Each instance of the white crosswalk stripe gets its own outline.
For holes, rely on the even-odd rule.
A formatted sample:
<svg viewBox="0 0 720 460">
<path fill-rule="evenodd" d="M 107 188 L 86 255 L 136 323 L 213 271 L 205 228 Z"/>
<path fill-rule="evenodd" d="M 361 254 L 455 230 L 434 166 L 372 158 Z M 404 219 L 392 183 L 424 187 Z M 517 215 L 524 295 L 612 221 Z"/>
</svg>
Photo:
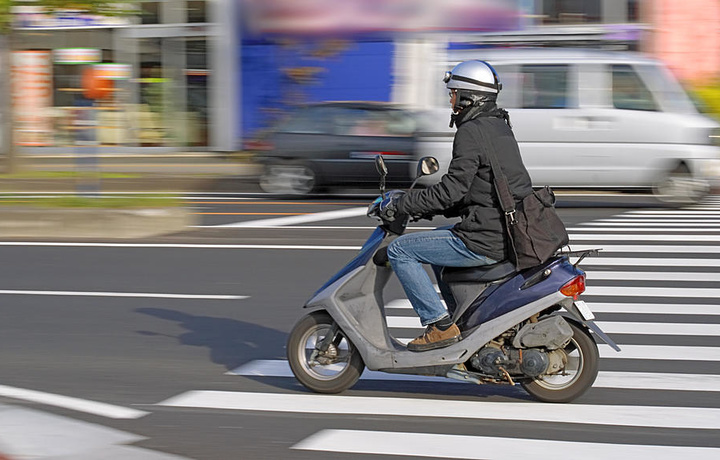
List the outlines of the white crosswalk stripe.
<svg viewBox="0 0 720 460">
<path fill-rule="evenodd" d="M 233 392 L 229 391 L 189 391 L 158 404 L 173 407 L 346 415 L 359 415 L 515 421 L 652 429 L 688 430 L 714 434 L 714 439 L 720 439 L 720 409 L 717 404 L 706 407 L 693 401 L 711 394 L 715 402 L 720 389 L 720 340 L 720 197 L 712 197 L 701 205 L 680 209 L 636 210 L 570 228 L 572 249 L 598 247 L 605 249 L 598 256 L 586 258 L 580 265 L 587 270 L 588 287 L 583 297 L 598 317 L 597 324 L 620 344 L 622 350 L 619 354 L 600 341 L 601 370 L 590 394 L 601 391 L 623 394 L 643 394 L 644 400 L 636 405 L 586 404 L 553 405 L 536 402 L 487 402 L 469 397 L 428 399 L 361 396 Z M 525 455 L 540 459 L 571 458 L 601 459 L 624 458 L 662 460 L 683 457 L 703 459 L 720 458 L 720 443 L 700 445 L 657 437 L 658 443 L 599 441 L 592 439 L 526 439 L 513 430 L 512 439 L 500 436 L 469 436 L 452 433 L 411 433 L 400 430 L 340 429 L 329 426 L 294 444 L 291 449 L 323 452 L 426 457 L 499 459 L 508 457 L 508 446 L 512 446 L 512 456 Z M 385 303 L 389 331 L 405 344 L 423 330 L 407 299 L 400 298 Z M 269 377 L 292 378 L 292 374 L 285 359 L 249 361 L 227 374 L 257 378 Z M 384 382 L 401 394 L 406 385 L 392 387 L 393 382 L 467 385 L 439 377 L 392 374 L 365 370 L 361 380 Z M 673 401 L 687 401 L 687 407 L 669 404 L 663 392 L 673 392 Z"/>
<path fill-rule="evenodd" d="M 508 449 L 511 445 L 512 457 L 527 457 L 536 460 L 555 460 L 559 458 L 592 460 L 652 458 L 654 460 L 675 460 L 683 457 L 696 459 L 716 460 L 720 454 L 720 449 L 703 447 L 673 446 L 642 446 L 626 444 L 597 443 L 459 435 L 349 430 L 328 429 L 321 431 L 293 446 L 292 449 L 348 453 L 360 453 L 380 455 L 394 455 L 465 459 L 504 460 L 508 458 Z"/>
</svg>

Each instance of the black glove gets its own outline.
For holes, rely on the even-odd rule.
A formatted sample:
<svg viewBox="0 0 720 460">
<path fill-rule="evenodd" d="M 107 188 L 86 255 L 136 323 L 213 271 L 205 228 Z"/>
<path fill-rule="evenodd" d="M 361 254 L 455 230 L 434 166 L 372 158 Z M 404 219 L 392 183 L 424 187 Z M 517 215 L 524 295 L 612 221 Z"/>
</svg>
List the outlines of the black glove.
<svg viewBox="0 0 720 460">
<path fill-rule="evenodd" d="M 384 194 L 378 208 L 378 215 L 383 219 L 390 222 L 394 221 L 398 213 L 398 203 L 401 197 L 405 195 L 405 192 L 400 190 L 392 190 Z"/>
</svg>

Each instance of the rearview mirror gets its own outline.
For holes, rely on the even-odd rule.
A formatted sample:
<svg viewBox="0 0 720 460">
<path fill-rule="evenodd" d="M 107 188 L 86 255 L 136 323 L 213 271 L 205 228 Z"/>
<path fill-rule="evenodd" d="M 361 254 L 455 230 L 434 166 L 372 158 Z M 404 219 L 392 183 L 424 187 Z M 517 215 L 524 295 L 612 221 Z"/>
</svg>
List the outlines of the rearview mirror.
<svg viewBox="0 0 720 460">
<path fill-rule="evenodd" d="M 435 174 L 439 169 L 439 164 L 436 158 L 428 156 L 420 159 L 418 163 L 417 174 L 418 177 L 430 175 Z"/>
<path fill-rule="evenodd" d="M 382 177 L 387 176 L 388 172 L 387 167 L 382 156 L 378 154 L 375 158 L 375 165 L 378 172 Z"/>
</svg>

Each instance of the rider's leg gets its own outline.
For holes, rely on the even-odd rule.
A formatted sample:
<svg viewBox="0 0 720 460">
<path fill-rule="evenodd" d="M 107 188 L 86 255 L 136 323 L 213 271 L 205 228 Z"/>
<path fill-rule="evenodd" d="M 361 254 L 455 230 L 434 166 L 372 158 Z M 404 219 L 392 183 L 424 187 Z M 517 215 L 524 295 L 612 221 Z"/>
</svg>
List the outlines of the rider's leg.
<svg viewBox="0 0 720 460">
<path fill-rule="evenodd" d="M 410 349 L 430 349 L 448 345 L 459 339 L 459 330 L 449 319 L 448 312 L 442 304 L 427 273 L 421 264 L 425 263 L 440 266 L 470 267 L 495 263 L 493 259 L 469 251 L 461 240 L 449 230 L 435 230 L 435 231 L 406 234 L 399 237 L 388 246 L 388 256 L 392 266 L 421 322 L 425 326 L 429 326 L 424 335 L 409 344 Z M 411 345 L 421 339 L 420 348 Z M 436 336 L 428 338 L 428 334 Z M 457 335 L 450 335 L 456 331 Z"/>
<path fill-rule="evenodd" d="M 441 274 L 443 266 L 435 265 L 430 265 L 434 273 L 442 298 L 445 302 L 448 311 L 451 315 L 455 311 L 457 306 L 456 301 L 448 284 L 442 281 Z"/>
</svg>

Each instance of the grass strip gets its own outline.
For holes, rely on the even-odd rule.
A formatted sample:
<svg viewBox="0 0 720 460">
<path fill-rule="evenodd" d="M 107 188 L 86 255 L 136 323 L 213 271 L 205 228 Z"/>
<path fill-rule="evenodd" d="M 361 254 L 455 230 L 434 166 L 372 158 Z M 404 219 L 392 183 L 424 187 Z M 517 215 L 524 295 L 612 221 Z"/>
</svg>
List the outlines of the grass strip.
<svg viewBox="0 0 720 460">
<path fill-rule="evenodd" d="M 53 197 L 34 197 L 0 196 L 0 206 L 7 206 L 57 208 L 115 208 L 119 209 L 128 208 L 157 208 L 178 207 L 182 205 L 182 201 L 180 197 L 170 194 L 154 194 L 150 195 L 117 196 L 109 195 L 94 196 L 68 195 Z"/>
</svg>

